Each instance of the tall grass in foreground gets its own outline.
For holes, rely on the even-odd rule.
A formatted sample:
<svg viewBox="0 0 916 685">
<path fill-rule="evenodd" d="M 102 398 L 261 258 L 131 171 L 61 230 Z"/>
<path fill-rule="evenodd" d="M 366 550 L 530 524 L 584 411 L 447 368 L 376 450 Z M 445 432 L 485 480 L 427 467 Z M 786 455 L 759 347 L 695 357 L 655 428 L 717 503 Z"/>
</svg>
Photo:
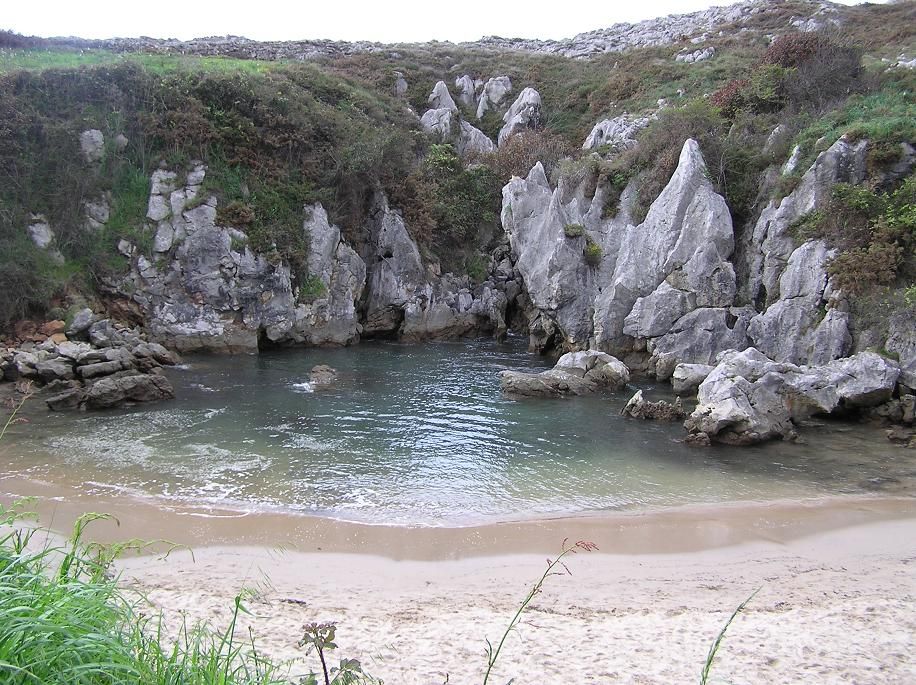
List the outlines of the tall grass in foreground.
<svg viewBox="0 0 916 685">
<path fill-rule="evenodd" d="M 25 526 L 22 503 L 6 508 L 0 505 L 0 525 L 6 532 L 0 536 L 0 682 L 10 685 L 99 685 L 135 683 L 154 685 L 266 685 L 287 682 L 280 668 L 258 654 L 251 639 L 240 643 L 235 633 L 238 615 L 245 611 L 241 595 L 236 597 L 230 625 L 220 633 L 203 626 L 183 627 L 176 640 L 167 639 L 162 630 L 161 616 L 150 617 L 141 612 L 141 598 L 131 598 L 120 589 L 109 571 L 112 559 L 125 546 L 105 547 L 83 543 L 82 536 L 86 523 L 101 517 L 90 514 L 78 520 L 70 540 L 59 546 L 36 538 L 46 530 Z"/>
</svg>

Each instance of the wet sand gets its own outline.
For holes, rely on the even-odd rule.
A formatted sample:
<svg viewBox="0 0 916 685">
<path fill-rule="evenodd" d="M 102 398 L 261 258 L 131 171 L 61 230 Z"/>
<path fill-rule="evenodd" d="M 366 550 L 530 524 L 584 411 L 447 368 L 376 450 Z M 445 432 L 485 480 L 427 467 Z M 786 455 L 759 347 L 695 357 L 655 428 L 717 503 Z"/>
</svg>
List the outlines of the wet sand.
<svg viewBox="0 0 916 685">
<path fill-rule="evenodd" d="M 260 649 L 276 659 L 289 660 L 293 675 L 305 674 L 318 664 L 296 647 L 303 623 L 336 621 L 340 656 L 359 658 L 369 672 L 393 684 L 480 683 L 486 666 L 485 639 L 498 640 L 520 601 L 566 538 L 593 540 L 601 550 L 568 557 L 569 576 L 551 577 L 508 642 L 491 682 L 538 683 L 696 683 L 711 642 L 734 609 L 758 587 L 760 591 L 728 631 L 710 682 L 753 683 L 916 683 L 916 500 L 905 498 L 839 497 L 805 501 L 698 506 L 461 528 L 422 528 L 371 526 L 279 513 L 244 513 L 69 490 L 64 486 L 8 477 L 0 480 L 0 501 L 32 493 L 43 522 L 63 531 L 85 510 L 114 514 L 121 522 L 92 524 L 93 539 L 164 538 L 193 547 L 163 559 L 150 555 L 121 561 L 122 584 L 138 590 L 165 615 L 169 631 L 203 618 L 225 626 L 234 596 L 245 587 L 254 591 L 240 625 L 244 635 L 251 627 Z"/>
</svg>

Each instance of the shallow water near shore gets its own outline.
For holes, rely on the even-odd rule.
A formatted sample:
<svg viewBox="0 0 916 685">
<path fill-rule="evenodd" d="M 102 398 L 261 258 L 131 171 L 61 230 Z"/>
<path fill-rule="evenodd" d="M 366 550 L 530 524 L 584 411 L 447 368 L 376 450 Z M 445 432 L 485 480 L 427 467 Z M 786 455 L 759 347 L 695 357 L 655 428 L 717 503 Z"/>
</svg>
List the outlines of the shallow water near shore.
<svg viewBox="0 0 916 685">
<path fill-rule="evenodd" d="M 501 396 L 497 375 L 502 369 L 539 370 L 550 367 L 549 360 L 528 354 L 521 339 L 502 344 L 480 341 L 418 345 L 375 342 L 337 350 L 280 350 L 244 357 L 189 357 L 183 367 L 168 372 L 178 396 L 175 401 L 114 412 L 60 414 L 31 411 L 31 423 L 15 425 L 0 448 L 6 474 L 75 485 L 85 492 L 133 494 L 192 505 L 303 513 L 373 524 L 452 526 L 694 504 L 781 500 L 851 494 L 911 495 L 916 481 L 916 456 L 889 444 L 880 430 L 862 425 L 833 422 L 804 429 L 804 444 L 777 443 L 751 448 L 692 449 L 677 442 L 684 435 L 681 425 L 628 420 L 618 414 L 636 387 L 616 394 L 559 400 L 514 400 Z M 311 367 L 327 363 L 338 370 L 339 378 L 331 389 L 313 391 L 307 383 Z M 642 384 L 643 389 L 662 397 L 666 389 Z"/>
</svg>

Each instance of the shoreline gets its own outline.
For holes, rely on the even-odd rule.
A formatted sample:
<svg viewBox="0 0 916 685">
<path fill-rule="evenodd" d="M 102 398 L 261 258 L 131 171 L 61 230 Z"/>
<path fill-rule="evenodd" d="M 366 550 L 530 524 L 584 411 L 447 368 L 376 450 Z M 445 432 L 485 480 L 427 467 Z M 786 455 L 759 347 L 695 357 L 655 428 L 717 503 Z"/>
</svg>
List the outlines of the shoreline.
<svg viewBox="0 0 916 685">
<path fill-rule="evenodd" d="M 41 524 L 58 531 L 68 531 L 77 517 L 89 511 L 111 514 L 117 521 L 96 521 L 87 532 L 92 540 L 105 543 L 128 539 L 163 540 L 196 549 L 209 546 L 244 546 L 281 547 L 305 553 L 367 554 L 397 560 L 431 561 L 518 554 L 553 553 L 564 539 L 594 541 L 603 553 L 636 555 L 688 553 L 758 542 L 786 544 L 804 537 L 871 523 L 916 519 L 916 498 L 902 496 L 834 495 L 796 500 L 750 501 L 700 504 L 507 521 L 461 526 L 413 526 L 355 522 L 316 515 L 268 511 L 254 512 L 159 500 L 155 498 L 79 492 L 76 487 L 12 475 L 0 479 L 0 501 L 7 504 L 21 497 L 35 497 Z"/>
<path fill-rule="evenodd" d="M 9 492 L 44 495 L 37 505 L 42 524 L 63 531 L 86 510 L 112 513 L 121 522 L 97 521 L 88 528 L 88 539 L 103 542 L 156 536 L 191 545 L 167 555 L 126 556 L 116 563 L 120 585 L 140 603 L 138 611 L 162 613 L 165 639 L 177 638 L 181 626 L 205 622 L 218 632 L 230 624 L 234 597 L 244 591 L 246 612 L 238 617 L 237 636 L 253 635 L 259 653 L 288 665 L 294 680 L 319 666 L 297 646 L 305 623 L 334 621 L 339 648 L 330 659 L 357 658 L 369 674 L 399 685 L 479 682 L 486 668 L 485 641 L 497 642 L 526 594 L 566 539 L 597 542 L 600 551 L 570 555 L 565 561 L 572 577 L 550 577 L 508 639 L 492 681 L 521 684 L 550 682 L 667 684 L 696 681 L 710 645 L 737 606 L 760 589 L 729 629 L 716 660 L 710 682 L 762 683 L 800 682 L 910 685 L 916 676 L 916 497 L 833 496 L 800 501 L 744 502 L 454 528 L 363 525 L 312 516 L 268 513 L 253 514 L 162 505 L 154 500 L 81 494 L 71 489 L 8 477 L 0 480 L 0 502 L 10 500 Z"/>
</svg>

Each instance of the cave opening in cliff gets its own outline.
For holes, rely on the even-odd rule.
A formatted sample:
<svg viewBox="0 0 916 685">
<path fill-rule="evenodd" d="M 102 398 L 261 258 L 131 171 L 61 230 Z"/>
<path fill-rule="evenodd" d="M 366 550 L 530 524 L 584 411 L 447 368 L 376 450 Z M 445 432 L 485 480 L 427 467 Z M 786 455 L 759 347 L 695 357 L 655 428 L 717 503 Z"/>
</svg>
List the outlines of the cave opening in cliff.
<svg viewBox="0 0 916 685">
<path fill-rule="evenodd" d="M 268 336 L 266 328 L 262 326 L 258 328 L 257 339 L 257 348 L 259 352 L 277 349 L 282 346 L 279 342 L 272 339 Z"/>
</svg>

